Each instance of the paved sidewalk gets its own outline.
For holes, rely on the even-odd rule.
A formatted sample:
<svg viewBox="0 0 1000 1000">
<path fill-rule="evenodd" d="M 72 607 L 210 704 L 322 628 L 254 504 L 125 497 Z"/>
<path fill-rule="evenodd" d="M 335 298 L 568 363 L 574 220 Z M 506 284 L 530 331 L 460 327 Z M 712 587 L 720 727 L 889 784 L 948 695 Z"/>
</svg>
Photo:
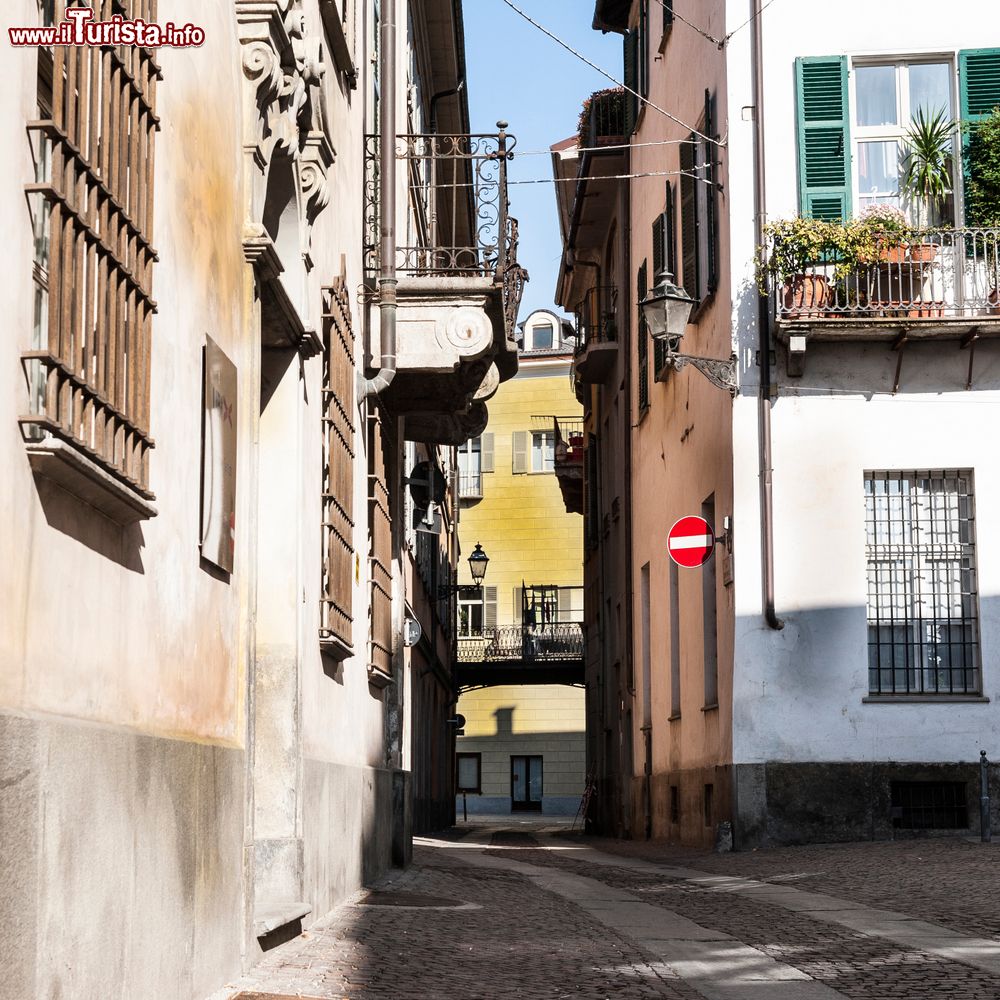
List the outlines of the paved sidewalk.
<svg viewBox="0 0 1000 1000">
<path fill-rule="evenodd" d="M 1000 1000 L 1000 918 L 997 914 L 997 847 L 950 840 L 814 847 L 719 856 L 649 844 L 600 841 L 522 825 L 476 824 L 460 837 L 418 840 L 413 867 L 383 880 L 369 899 L 356 898 L 293 942 L 271 952 L 252 974 L 216 996 L 220 1000 L 242 993 L 284 997 L 505 1000 L 509 998 L 653 998 L 727 1000 Z"/>
</svg>

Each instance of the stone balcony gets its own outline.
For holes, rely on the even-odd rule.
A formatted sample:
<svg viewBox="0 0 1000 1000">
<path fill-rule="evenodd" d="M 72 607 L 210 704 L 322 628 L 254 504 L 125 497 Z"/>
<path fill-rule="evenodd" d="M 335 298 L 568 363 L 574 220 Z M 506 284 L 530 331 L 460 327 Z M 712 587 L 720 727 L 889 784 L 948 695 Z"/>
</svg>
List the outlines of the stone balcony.
<svg viewBox="0 0 1000 1000">
<path fill-rule="evenodd" d="M 517 370 L 516 319 L 526 272 L 517 262 L 518 227 L 508 210 L 507 165 L 515 141 L 503 129 L 492 135 L 402 135 L 397 138 L 397 163 L 409 182 L 409 224 L 397 242 L 397 374 L 381 398 L 392 413 L 405 418 L 405 435 L 409 440 L 458 445 L 483 432 L 487 419 L 486 402 Z M 378 137 L 369 135 L 366 146 L 366 269 L 372 279 L 378 272 L 380 219 L 378 203 Z M 377 369 L 381 349 L 376 337 L 368 364 Z"/>
</svg>

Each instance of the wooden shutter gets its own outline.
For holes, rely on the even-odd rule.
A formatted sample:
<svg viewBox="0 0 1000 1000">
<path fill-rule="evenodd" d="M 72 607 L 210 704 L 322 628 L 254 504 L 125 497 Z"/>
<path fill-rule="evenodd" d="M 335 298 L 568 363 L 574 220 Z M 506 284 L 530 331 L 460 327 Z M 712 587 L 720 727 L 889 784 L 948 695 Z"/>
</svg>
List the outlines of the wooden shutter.
<svg viewBox="0 0 1000 1000">
<path fill-rule="evenodd" d="M 649 405 L 648 341 L 649 337 L 645 316 L 641 305 L 637 304 L 638 324 L 637 334 L 638 338 L 637 349 L 639 386 L 638 391 L 638 402 L 640 411 L 646 409 Z M 647 261 L 643 260 L 637 275 L 637 303 L 641 303 L 648 293 L 648 276 Z"/>
<path fill-rule="evenodd" d="M 674 18 L 673 9 L 673 0 L 660 0 L 662 11 L 662 35 L 664 36 L 669 32 L 672 27 Z"/>
<path fill-rule="evenodd" d="M 961 118 L 965 121 L 976 122 L 983 120 L 1000 104 L 1000 49 L 963 50 L 959 55 L 959 73 Z M 966 225 L 977 225 L 975 201 L 979 200 L 972 193 L 966 153 L 969 145 L 969 136 L 966 132 L 963 136 L 963 175 L 965 180 L 966 202 Z"/>
<path fill-rule="evenodd" d="M 700 145 L 692 132 L 680 148 L 680 163 L 682 174 L 680 180 L 681 244 L 681 277 L 684 290 L 695 299 L 699 299 L 699 264 L 698 260 L 699 232 L 697 185 L 695 171 Z"/>
<path fill-rule="evenodd" d="M 832 220 L 846 220 L 851 212 L 850 140 L 847 59 L 843 56 L 801 58 L 796 60 L 799 207 L 801 215 Z"/>
<path fill-rule="evenodd" d="M 709 294 L 715 290 L 718 283 L 716 185 L 716 158 L 717 148 L 715 143 L 703 139 L 700 146 L 701 153 L 698 172 L 708 183 L 698 183 L 705 210 L 701 214 L 703 221 L 699 231 L 702 293 Z M 703 134 L 713 140 L 716 136 L 715 121 L 715 99 L 711 91 L 706 88 Z"/>
<path fill-rule="evenodd" d="M 516 625 L 521 625 L 523 620 L 523 587 L 516 587 L 513 592 L 513 620 Z"/>
<path fill-rule="evenodd" d="M 649 91 L 650 69 L 650 29 L 649 0 L 640 0 L 640 18 L 638 44 L 639 48 L 639 91 L 643 98 L 648 97 Z"/>
<path fill-rule="evenodd" d="M 526 474 L 528 471 L 528 433 L 523 431 L 515 431 L 512 437 L 512 474 Z"/>
<path fill-rule="evenodd" d="M 497 586 L 487 586 L 483 588 L 483 598 L 484 610 L 483 614 L 484 628 L 484 632 L 488 633 L 494 631 L 497 627 Z"/>
<path fill-rule="evenodd" d="M 638 99 L 633 92 L 638 90 L 639 82 L 638 50 L 639 46 L 638 32 L 633 29 L 625 32 L 623 40 L 625 99 L 625 132 L 627 138 L 634 132 L 638 116 L 639 105 Z"/>
<path fill-rule="evenodd" d="M 494 436 L 491 432 L 481 435 L 480 453 L 481 471 L 484 472 L 495 472 L 494 459 Z"/>
<path fill-rule="evenodd" d="M 1000 106 L 1000 49 L 963 50 L 959 55 L 960 93 L 961 119 L 969 121 L 980 121 L 989 115 L 995 107 Z"/>
<path fill-rule="evenodd" d="M 652 227 L 652 245 L 653 267 L 652 272 L 654 283 L 663 271 L 665 261 L 665 216 L 662 214 L 654 220 Z"/>
</svg>

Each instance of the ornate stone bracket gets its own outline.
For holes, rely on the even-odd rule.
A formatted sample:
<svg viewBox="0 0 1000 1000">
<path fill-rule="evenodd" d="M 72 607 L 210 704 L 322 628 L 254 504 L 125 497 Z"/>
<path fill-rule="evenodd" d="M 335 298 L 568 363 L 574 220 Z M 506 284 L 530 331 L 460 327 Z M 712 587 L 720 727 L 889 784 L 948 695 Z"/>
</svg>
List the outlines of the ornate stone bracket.
<svg viewBox="0 0 1000 1000">
<path fill-rule="evenodd" d="M 246 219 L 248 225 L 258 225 L 263 221 L 269 168 L 276 154 L 284 154 L 293 160 L 296 179 L 302 253 L 307 267 L 311 267 L 311 229 L 316 219 L 329 202 L 327 174 L 335 159 L 321 84 L 325 71 L 320 38 L 306 34 L 301 0 L 234 0 L 241 48 L 244 85 L 243 129 L 245 160 L 245 177 L 249 194 Z"/>
</svg>

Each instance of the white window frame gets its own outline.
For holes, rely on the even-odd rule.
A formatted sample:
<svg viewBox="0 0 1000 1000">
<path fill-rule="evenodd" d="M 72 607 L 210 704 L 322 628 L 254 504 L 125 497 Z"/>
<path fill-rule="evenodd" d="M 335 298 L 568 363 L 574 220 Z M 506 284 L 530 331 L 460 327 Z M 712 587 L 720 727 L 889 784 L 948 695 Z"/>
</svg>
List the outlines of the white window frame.
<svg viewBox="0 0 1000 1000">
<path fill-rule="evenodd" d="M 897 141 L 900 169 L 898 206 L 912 223 L 916 225 L 916 218 L 902 191 L 903 141 L 911 120 L 908 66 L 919 64 L 947 63 L 950 69 L 949 80 L 952 119 L 956 121 L 960 118 L 960 95 L 957 51 L 932 53 L 854 57 L 851 61 L 849 81 L 852 201 L 855 215 L 859 215 L 865 210 L 861 202 L 859 145 L 864 142 Z M 895 68 L 896 84 L 896 120 L 896 125 L 858 126 L 857 72 L 859 68 L 889 66 Z M 957 226 L 964 216 L 960 141 L 957 136 L 953 141 L 953 218 L 944 222 Z M 902 68 L 908 69 L 906 73 L 899 73 Z M 890 204 L 881 201 L 877 204 Z"/>
<path fill-rule="evenodd" d="M 475 596 L 468 596 L 460 592 L 458 596 L 457 619 L 457 635 L 459 639 L 478 638 L 485 635 L 485 626 L 486 604 L 484 591 L 481 587 L 476 589 Z M 480 610 L 480 626 L 477 632 L 473 624 L 473 610 L 477 606 Z M 468 612 L 463 621 L 463 611 Z"/>
<path fill-rule="evenodd" d="M 535 474 L 554 474 L 555 442 L 555 431 L 532 431 L 530 443 L 530 473 Z M 551 456 L 551 466 L 546 469 L 546 460 L 547 456 L 544 443 L 536 445 L 536 439 L 543 439 L 549 443 L 549 449 Z M 538 456 L 540 467 L 536 467 L 536 456 Z"/>
<path fill-rule="evenodd" d="M 554 350 L 558 348 L 560 342 L 559 335 L 555 321 L 551 319 L 536 321 L 526 328 L 525 345 L 525 350 L 529 351 L 540 350 Z M 542 328 L 547 328 L 551 333 L 551 344 L 547 347 L 541 348 L 535 347 L 535 331 Z"/>
</svg>

